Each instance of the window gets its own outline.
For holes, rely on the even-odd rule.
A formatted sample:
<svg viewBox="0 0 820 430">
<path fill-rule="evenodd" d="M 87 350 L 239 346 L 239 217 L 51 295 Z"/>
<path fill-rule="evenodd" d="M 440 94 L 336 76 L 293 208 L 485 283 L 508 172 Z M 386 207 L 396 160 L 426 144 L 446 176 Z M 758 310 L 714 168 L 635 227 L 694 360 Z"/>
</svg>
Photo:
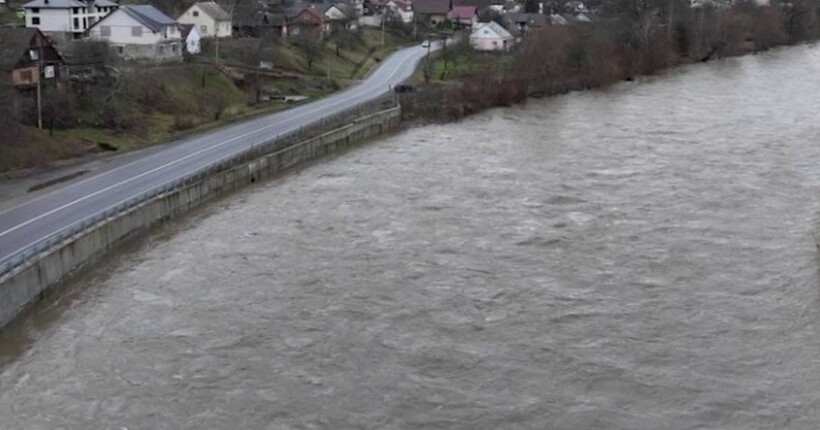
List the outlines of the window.
<svg viewBox="0 0 820 430">
<path fill-rule="evenodd" d="M 79 8 L 76 7 L 72 9 L 73 14 L 79 14 Z"/>
<path fill-rule="evenodd" d="M 164 46 L 160 45 L 158 48 L 158 51 L 159 55 L 163 55 L 164 53 Z"/>
<path fill-rule="evenodd" d="M 131 29 L 131 35 L 134 37 L 142 37 L 143 32 L 143 28 L 140 26 L 132 26 Z"/>
<path fill-rule="evenodd" d="M 32 17 L 32 19 L 31 21 L 34 26 L 40 25 L 40 18 L 38 17 Z"/>
<path fill-rule="evenodd" d="M 107 37 L 111 36 L 111 28 L 110 26 L 102 25 L 104 26 L 100 26 L 100 32 L 101 36 Z"/>
<path fill-rule="evenodd" d="M 41 8 L 31 8 L 31 12 L 34 14 L 39 13 L 40 9 Z"/>
<path fill-rule="evenodd" d="M 88 20 L 87 18 L 83 18 L 83 27 L 84 29 L 88 27 Z"/>
<path fill-rule="evenodd" d="M 73 18 L 73 25 L 75 29 L 78 29 L 79 27 L 79 18 Z"/>
<path fill-rule="evenodd" d="M 194 17 L 198 17 L 199 15 L 199 11 L 193 11 L 192 14 Z"/>
<path fill-rule="evenodd" d="M 122 54 L 124 53 L 124 49 L 123 46 L 118 46 L 117 49 L 118 54 Z"/>
<path fill-rule="evenodd" d="M 176 44 L 172 44 L 171 47 L 173 53 L 177 53 L 177 46 Z"/>
<path fill-rule="evenodd" d="M 29 57 L 31 61 L 35 61 L 39 60 L 39 53 L 37 50 L 33 49 L 32 49 L 30 50 L 29 51 Z"/>
<path fill-rule="evenodd" d="M 206 25 L 202 25 L 201 24 L 200 29 L 203 35 L 207 34 L 207 27 Z"/>
</svg>

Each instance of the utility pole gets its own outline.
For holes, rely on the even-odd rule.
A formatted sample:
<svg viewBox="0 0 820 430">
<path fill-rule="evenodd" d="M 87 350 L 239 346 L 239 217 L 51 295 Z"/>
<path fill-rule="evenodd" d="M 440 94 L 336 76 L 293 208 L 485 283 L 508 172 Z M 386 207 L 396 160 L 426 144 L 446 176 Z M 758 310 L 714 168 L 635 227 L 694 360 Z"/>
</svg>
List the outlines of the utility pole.
<svg viewBox="0 0 820 430">
<path fill-rule="evenodd" d="M 697 38 L 697 46 L 696 51 L 699 58 L 702 54 L 701 49 L 701 43 L 703 30 L 704 12 L 704 8 L 702 5 L 699 7 L 700 13 L 700 18 L 698 27 Z"/>
<path fill-rule="evenodd" d="M 215 39 L 215 64 L 218 68 L 219 60 L 219 38 L 218 34 L 219 30 L 219 21 L 215 21 L 215 29 L 214 33 Z"/>
<path fill-rule="evenodd" d="M 425 83 L 429 83 L 430 73 L 431 75 L 430 64 L 430 57 L 431 47 L 432 41 L 430 40 L 432 35 L 430 34 L 429 33 L 426 41 L 427 45 L 427 52 L 425 58 Z"/>
<path fill-rule="evenodd" d="M 667 34 L 667 45 L 671 45 L 672 41 L 672 37 L 674 17 L 674 0 L 669 0 L 669 14 Z"/>
<path fill-rule="evenodd" d="M 38 122 L 38 129 L 42 130 L 42 95 L 41 97 L 42 89 L 42 78 L 43 80 L 42 71 L 42 48 L 41 50 L 42 41 L 38 37 L 37 50 L 37 100 Z"/>
<path fill-rule="evenodd" d="M 381 19 L 381 45 L 384 45 L 385 43 L 384 38 L 385 40 L 385 18 L 384 14 L 382 14 Z"/>
</svg>

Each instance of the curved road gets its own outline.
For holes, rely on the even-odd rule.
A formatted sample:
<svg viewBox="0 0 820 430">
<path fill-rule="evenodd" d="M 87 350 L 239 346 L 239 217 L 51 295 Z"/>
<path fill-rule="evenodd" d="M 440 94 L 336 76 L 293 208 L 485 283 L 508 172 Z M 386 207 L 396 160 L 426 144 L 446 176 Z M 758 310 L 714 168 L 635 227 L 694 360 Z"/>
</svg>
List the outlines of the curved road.
<svg viewBox="0 0 820 430">
<path fill-rule="evenodd" d="M 409 78 L 429 50 L 419 45 L 400 50 L 389 57 L 366 79 L 352 87 L 323 99 L 278 113 L 264 116 L 187 138 L 131 162 L 68 184 L 0 212 L 0 267 L 21 253 L 73 224 L 80 222 L 141 194 L 169 183 L 188 174 L 289 132 L 383 95 L 393 86 Z"/>
</svg>

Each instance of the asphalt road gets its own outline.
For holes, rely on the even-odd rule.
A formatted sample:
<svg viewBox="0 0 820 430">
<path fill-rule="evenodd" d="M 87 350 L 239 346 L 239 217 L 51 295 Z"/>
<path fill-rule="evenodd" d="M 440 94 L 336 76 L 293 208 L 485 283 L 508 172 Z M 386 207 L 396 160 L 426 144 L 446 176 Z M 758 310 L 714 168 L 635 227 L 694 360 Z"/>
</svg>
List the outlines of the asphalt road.
<svg viewBox="0 0 820 430">
<path fill-rule="evenodd" d="M 71 182 L 0 212 L 0 266 L 56 233 L 143 193 L 162 186 L 195 171 L 289 132 L 378 97 L 389 91 L 391 87 L 408 79 L 429 50 L 418 45 L 400 50 L 389 57 L 367 78 L 354 86 L 326 98 L 278 113 L 264 116 L 189 137 L 168 145 L 163 149 L 94 175 Z"/>
</svg>

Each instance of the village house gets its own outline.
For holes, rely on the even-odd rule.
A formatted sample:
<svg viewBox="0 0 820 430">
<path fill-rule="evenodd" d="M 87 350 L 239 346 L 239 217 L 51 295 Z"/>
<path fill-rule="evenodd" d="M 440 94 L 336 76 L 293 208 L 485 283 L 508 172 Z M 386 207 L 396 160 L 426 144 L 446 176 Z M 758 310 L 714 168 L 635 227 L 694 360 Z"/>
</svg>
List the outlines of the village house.
<svg viewBox="0 0 820 430">
<path fill-rule="evenodd" d="M 445 22 L 452 8 L 451 0 L 414 0 L 413 2 L 414 18 L 416 22 L 423 23 L 427 23 L 431 25 L 438 25 Z"/>
<path fill-rule="evenodd" d="M 490 22 L 488 23 L 480 23 L 474 28 L 470 36 L 470 44 L 473 49 L 483 51 L 505 51 L 511 48 L 515 40 L 514 36 L 508 31 L 496 22 Z"/>
<path fill-rule="evenodd" d="M 449 19 L 457 25 L 461 27 L 473 27 L 478 22 L 477 7 L 469 5 L 454 5 L 449 15 Z"/>
<path fill-rule="evenodd" d="M 412 2 L 408 0 L 391 0 L 386 3 L 384 13 L 388 15 L 388 18 L 398 19 L 405 24 L 413 23 L 414 14 Z"/>
<path fill-rule="evenodd" d="M 309 35 L 315 37 L 319 37 L 323 34 L 329 32 L 331 28 L 331 21 L 324 16 L 324 9 L 321 3 L 311 3 L 307 4 L 297 4 L 288 11 L 287 19 L 288 25 L 288 36 Z"/>
<path fill-rule="evenodd" d="M 62 79 L 64 72 L 63 68 L 64 63 L 62 58 L 50 41 L 42 32 L 35 28 L 7 27 L 0 26 L 0 71 L 5 74 L 2 79 L 9 79 L 10 84 L 20 91 L 34 88 L 41 79 L 50 82 L 56 82 Z"/>
<path fill-rule="evenodd" d="M 26 27 L 38 29 L 46 33 L 64 33 L 74 38 L 79 38 L 93 25 L 108 14 L 117 9 L 118 5 L 110 0 L 34 0 L 23 5 L 25 12 Z"/>
<path fill-rule="evenodd" d="M 453 9 L 457 6 L 475 6 L 477 13 L 486 10 L 492 10 L 499 13 L 503 13 L 507 8 L 504 0 L 453 0 Z"/>
<path fill-rule="evenodd" d="M 283 6 L 281 2 L 265 1 L 251 1 L 238 3 L 234 9 L 232 20 L 233 32 L 233 37 L 261 37 L 270 35 L 274 35 L 278 37 L 285 37 L 287 34 L 287 24 Z"/>
<path fill-rule="evenodd" d="M 224 10 L 216 3 L 212 2 L 200 2 L 194 4 L 177 19 L 178 24 L 192 24 L 197 26 L 203 38 L 204 37 L 209 37 L 228 38 L 232 36 L 232 18 L 230 14 Z"/>
<path fill-rule="evenodd" d="M 509 31 L 515 36 L 519 36 L 524 37 L 531 32 L 539 28 L 549 25 L 550 20 L 546 15 L 535 13 L 510 13 L 503 16 L 503 21 L 506 28 Z"/>
<path fill-rule="evenodd" d="M 202 37 L 197 26 L 193 24 L 179 24 L 179 28 L 182 40 L 185 46 L 185 50 L 188 54 L 195 55 L 201 53 L 201 39 Z"/>
<path fill-rule="evenodd" d="M 121 7 L 98 22 L 88 30 L 89 37 L 94 40 L 107 41 L 121 57 L 128 59 L 177 60 L 182 58 L 183 43 L 177 22 L 151 5 L 128 5 Z"/>
<path fill-rule="evenodd" d="M 365 0 L 362 2 L 361 11 L 359 14 L 359 24 L 363 26 L 376 27 L 381 26 L 385 15 L 384 13 L 385 7 L 381 1 L 375 0 Z"/>
<path fill-rule="evenodd" d="M 356 28 L 358 23 L 356 7 L 353 4 L 337 2 L 335 3 L 329 3 L 324 10 L 324 16 L 330 21 L 332 28 L 337 29 L 352 30 Z"/>
</svg>

